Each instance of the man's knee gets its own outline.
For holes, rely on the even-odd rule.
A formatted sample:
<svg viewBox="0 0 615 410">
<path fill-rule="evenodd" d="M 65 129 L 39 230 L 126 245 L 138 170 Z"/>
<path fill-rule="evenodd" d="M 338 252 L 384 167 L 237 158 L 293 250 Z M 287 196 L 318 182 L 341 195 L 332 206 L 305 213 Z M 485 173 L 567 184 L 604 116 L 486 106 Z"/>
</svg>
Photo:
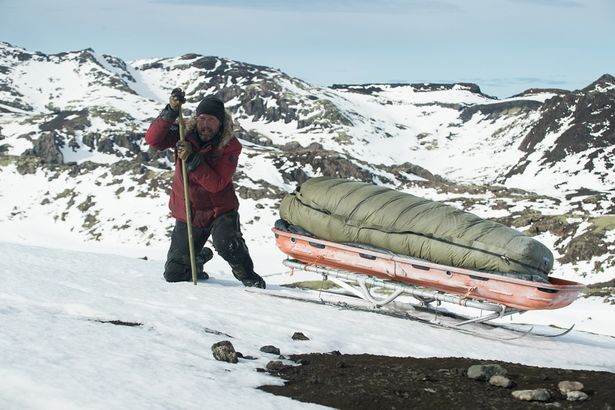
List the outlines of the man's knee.
<svg viewBox="0 0 615 410">
<path fill-rule="evenodd" d="M 240 235 L 232 234 L 228 235 L 221 235 L 213 238 L 213 244 L 216 250 L 225 260 L 241 258 L 243 255 L 248 253 L 248 250 L 244 240 Z"/>
<path fill-rule="evenodd" d="M 188 281 L 192 280 L 191 275 L 189 275 L 185 272 L 173 272 L 165 271 L 164 273 L 164 277 L 167 282 L 177 282 Z"/>
<path fill-rule="evenodd" d="M 186 265 L 178 263 L 172 262 L 167 262 L 165 265 L 164 277 L 167 282 L 175 282 L 188 281 L 192 280 L 191 276 L 191 272 L 187 271 Z"/>
</svg>

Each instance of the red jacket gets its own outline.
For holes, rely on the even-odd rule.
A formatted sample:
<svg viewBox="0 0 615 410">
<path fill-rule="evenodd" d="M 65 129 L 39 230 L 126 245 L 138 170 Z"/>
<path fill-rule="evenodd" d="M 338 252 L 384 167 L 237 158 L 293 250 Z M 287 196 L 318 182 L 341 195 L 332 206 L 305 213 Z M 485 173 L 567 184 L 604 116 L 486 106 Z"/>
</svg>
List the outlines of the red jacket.
<svg viewBox="0 0 615 410">
<path fill-rule="evenodd" d="M 213 220 L 222 214 L 239 208 L 239 204 L 232 181 L 237 165 L 242 146 L 232 133 L 232 120 L 228 112 L 223 133 L 217 146 L 209 144 L 202 147 L 195 127 L 187 126 L 186 139 L 191 142 L 193 151 L 201 154 L 205 159 L 201 165 L 188 174 L 189 182 L 189 192 L 191 207 L 192 225 L 198 227 L 208 227 Z M 158 150 L 174 148 L 179 139 L 179 127 L 171 120 L 159 116 L 151 124 L 145 135 L 146 143 Z M 176 152 L 175 159 L 175 171 L 169 205 L 172 216 L 177 219 L 186 222 L 186 214 L 182 173 L 180 160 Z"/>
</svg>

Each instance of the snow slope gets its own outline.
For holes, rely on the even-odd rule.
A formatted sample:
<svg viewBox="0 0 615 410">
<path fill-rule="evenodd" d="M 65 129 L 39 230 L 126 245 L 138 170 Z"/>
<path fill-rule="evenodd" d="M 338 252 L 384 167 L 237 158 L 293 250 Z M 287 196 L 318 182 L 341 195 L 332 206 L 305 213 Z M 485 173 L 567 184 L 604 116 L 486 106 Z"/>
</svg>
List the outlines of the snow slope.
<svg viewBox="0 0 615 410">
<path fill-rule="evenodd" d="M 195 286 L 190 283 L 166 284 L 161 277 L 163 262 L 116 256 L 36 247 L 0 242 L 0 381 L 0 409 L 161 409 L 246 408 L 273 409 L 318 408 L 311 405 L 268 394 L 254 388 L 260 385 L 282 383 L 277 379 L 255 370 L 277 357 L 259 352 L 260 346 L 274 344 L 285 354 L 339 350 L 344 353 L 367 353 L 413 357 L 460 356 L 485 360 L 494 359 L 548 367 L 615 371 L 615 337 L 576 331 L 554 340 L 530 336 L 507 342 L 491 340 L 372 313 L 339 310 L 331 307 L 278 299 L 247 292 L 215 260 L 210 271 L 216 279 Z M 242 354 L 258 357 L 255 361 L 241 360 L 235 365 L 214 361 L 210 348 L 212 343 L 229 339 Z M 575 314 L 590 315 L 598 321 L 612 317 L 612 310 L 601 310 L 601 306 L 589 300 L 573 304 L 566 315 L 570 320 Z M 271 287 L 290 279 L 282 274 L 281 266 L 272 262 L 265 274 Z M 614 329 L 602 329 L 582 322 L 579 328 L 615 334 Z M 302 342 L 290 340 L 296 330 L 305 333 L 311 340 Z M 142 323 L 134 328 L 102 322 L 115 321 Z"/>
</svg>

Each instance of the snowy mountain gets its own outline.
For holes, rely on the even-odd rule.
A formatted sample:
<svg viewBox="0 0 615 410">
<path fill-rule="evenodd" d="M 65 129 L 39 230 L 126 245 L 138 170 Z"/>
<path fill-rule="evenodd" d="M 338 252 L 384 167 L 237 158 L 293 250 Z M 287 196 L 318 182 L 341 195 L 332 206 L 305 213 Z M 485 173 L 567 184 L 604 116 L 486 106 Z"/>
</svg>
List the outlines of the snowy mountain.
<svg viewBox="0 0 615 410">
<path fill-rule="evenodd" d="M 128 62 L 90 49 L 47 55 L 0 42 L 0 239 L 54 247 L 95 250 L 163 259 L 172 222 L 166 208 L 172 168 L 172 154 L 153 151 L 142 141 L 146 129 L 165 103 L 172 88 L 183 87 L 187 92 L 186 114 L 190 114 L 204 95 L 215 94 L 223 99 L 239 123 L 237 134 L 245 145 L 235 182 L 242 199 L 241 212 L 245 235 L 251 247 L 264 248 L 255 264 L 263 271 L 275 269 L 281 256 L 271 241 L 270 229 L 277 216 L 277 204 L 282 196 L 310 176 L 331 175 L 377 183 L 450 204 L 509 225 L 535 236 L 551 248 L 559 259 L 554 274 L 593 283 L 615 278 L 615 174 L 613 167 L 615 140 L 615 78 L 606 74 L 583 90 L 532 90 L 501 100 L 485 95 L 475 84 L 375 84 L 316 87 L 275 69 L 224 59 L 193 54 Z"/>
</svg>

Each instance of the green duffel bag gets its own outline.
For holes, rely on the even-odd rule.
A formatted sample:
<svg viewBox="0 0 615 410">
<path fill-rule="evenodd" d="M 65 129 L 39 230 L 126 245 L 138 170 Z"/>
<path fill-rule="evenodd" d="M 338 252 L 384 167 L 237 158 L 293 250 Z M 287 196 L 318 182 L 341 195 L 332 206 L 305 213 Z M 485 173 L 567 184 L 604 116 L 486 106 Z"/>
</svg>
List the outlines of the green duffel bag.
<svg viewBox="0 0 615 410">
<path fill-rule="evenodd" d="M 299 226 L 320 238 L 336 242 L 365 244 L 390 250 L 396 253 L 423 259 L 446 265 L 484 271 L 518 274 L 527 279 L 535 275 L 544 280 L 553 267 L 553 255 L 547 247 L 527 235 L 499 223 L 487 220 L 443 203 L 429 200 L 376 185 L 329 177 L 317 177 L 304 182 L 297 190 L 283 198 L 279 209 L 281 218 L 291 224 Z"/>
</svg>

